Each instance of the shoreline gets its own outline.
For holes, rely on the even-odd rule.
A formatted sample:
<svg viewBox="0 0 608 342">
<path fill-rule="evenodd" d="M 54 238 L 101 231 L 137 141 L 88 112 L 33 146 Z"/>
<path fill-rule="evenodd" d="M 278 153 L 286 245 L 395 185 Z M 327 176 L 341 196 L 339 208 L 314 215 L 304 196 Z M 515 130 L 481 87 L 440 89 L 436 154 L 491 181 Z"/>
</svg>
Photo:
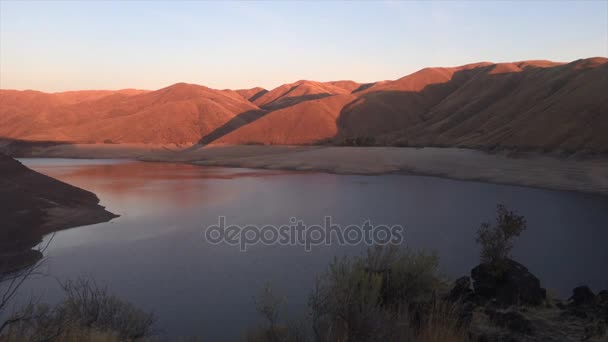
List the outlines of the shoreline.
<svg viewBox="0 0 608 342">
<path fill-rule="evenodd" d="M 0 217 L 2 221 L 0 228 L 0 277 L 5 274 L 36 263 L 43 257 L 41 250 L 34 249 L 42 240 L 44 236 L 58 231 L 76 227 L 110 221 L 118 216 L 108 211 L 99 204 L 99 198 L 93 193 L 65 183 L 32 170 L 10 157 L 0 154 L 0 200 L 4 204 L 0 209 Z"/>
<path fill-rule="evenodd" d="M 425 176 L 547 189 L 608 196 L 608 157 L 603 156 L 580 158 L 575 155 L 570 157 L 558 157 L 554 155 L 525 152 L 493 153 L 471 149 L 426 147 L 422 148 L 404 147 L 363 147 L 317 146 L 255 145 L 216 145 L 184 148 L 176 145 L 116 144 L 59 144 L 50 146 L 22 147 L 17 151 L 13 151 L 13 156 L 21 158 L 123 159 L 132 159 L 148 162 L 171 162 L 207 166 L 296 171 L 303 171 L 357 175 L 382 175 L 387 174 Z"/>
</svg>

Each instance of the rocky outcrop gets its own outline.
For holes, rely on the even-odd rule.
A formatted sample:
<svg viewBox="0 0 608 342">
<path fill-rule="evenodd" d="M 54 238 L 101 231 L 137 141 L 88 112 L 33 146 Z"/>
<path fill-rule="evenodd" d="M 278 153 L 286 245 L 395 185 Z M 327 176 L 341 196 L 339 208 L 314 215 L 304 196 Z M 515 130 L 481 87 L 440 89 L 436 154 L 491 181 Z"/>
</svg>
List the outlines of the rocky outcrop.
<svg viewBox="0 0 608 342">
<path fill-rule="evenodd" d="M 466 276 L 457 279 L 454 283 L 453 286 L 448 295 L 447 298 L 450 302 L 454 302 L 461 301 L 465 302 L 469 300 L 473 294 L 471 287 L 471 281 L 470 277 Z"/>
<path fill-rule="evenodd" d="M 540 281 L 522 265 L 512 260 L 507 260 L 500 268 L 495 265 L 481 264 L 472 269 L 470 278 L 466 276 L 457 279 L 453 284 L 451 289 L 445 296 L 446 300 L 459 304 L 459 321 L 468 325 L 470 341 L 566 342 L 584 341 L 601 342 L 608 342 L 608 290 L 600 291 L 596 296 L 588 286 L 580 286 L 573 289 L 572 296 L 566 301 L 546 297 L 546 292 L 541 286 Z"/>
<path fill-rule="evenodd" d="M 487 308 L 485 311 L 486 314 L 492 322 L 496 325 L 507 329 L 516 333 L 527 335 L 532 335 L 534 331 L 531 321 L 526 318 L 523 314 L 515 310 L 503 311 L 497 310 L 493 308 Z"/>
<path fill-rule="evenodd" d="M 571 300 L 573 305 L 577 306 L 588 305 L 592 305 L 595 301 L 596 298 L 594 293 L 592 291 L 588 286 L 580 286 L 573 289 L 573 294 L 569 300 Z"/>
<path fill-rule="evenodd" d="M 471 271 L 475 296 L 479 299 L 484 300 L 494 299 L 498 305 L 502 306 L 517 305 L 529 305 L 536 306 L 542 304 L 546 298 L 546 290 L 540 286 L 540 282 L 538 278 L 528 271 L 526 267 L 510 259 L 507 259 L 498 267 L 492 264 L 480 264 Z"/>
</svg>

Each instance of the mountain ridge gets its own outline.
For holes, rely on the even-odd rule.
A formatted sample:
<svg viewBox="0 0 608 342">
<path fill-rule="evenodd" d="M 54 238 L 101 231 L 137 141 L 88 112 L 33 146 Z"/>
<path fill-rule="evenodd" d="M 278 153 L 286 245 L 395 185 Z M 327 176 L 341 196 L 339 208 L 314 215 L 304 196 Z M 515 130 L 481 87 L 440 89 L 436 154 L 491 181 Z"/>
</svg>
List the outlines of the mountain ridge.
<svg viewBox="0 0 608 342">
<path fill-rule="evenodd" d="M 425 68 L 395 80 L 361 83 L 347 80 L 324 82 L 305 80 L 284 84 L 269 90 L 262 88 L 217 90 L 205 86 L 180 82 L 154 91 L 130 89 L 116 90 L 94 90 L 47 93 L 32 91 L 0 90 L 0 137 L 12 139 L 95 143 L 214 144 L 359 144 L 405 146 L 449 146 L 483 148 L 509 148 L 603 152 L 608 150 L 608 138 L 603 137 L 602 129 L 608 130 L 608 101 L 601 90 L 608 89 L 608 58 L 593 57 L 566 63 L 536 60 L 501 63 L 482 62 L 453 67 L 435 67 Z"/>
</svg>

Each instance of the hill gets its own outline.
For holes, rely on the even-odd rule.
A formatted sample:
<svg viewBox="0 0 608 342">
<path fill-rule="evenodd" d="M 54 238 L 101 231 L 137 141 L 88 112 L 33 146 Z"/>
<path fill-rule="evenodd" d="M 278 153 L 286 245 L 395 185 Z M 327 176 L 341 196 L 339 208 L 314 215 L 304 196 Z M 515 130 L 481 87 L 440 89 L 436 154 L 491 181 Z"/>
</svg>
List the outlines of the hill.
<svg viewBox="0 0 608 342">
<path fill-rule="evenodd" d="M 60 100 L 66 97 L 65 93 L 53 94 L 7 91 L 3 90 L 0 94 L 2 105 L 0 109 L 0 136 L 13 139 L 80 142 L 183 144 L 195 143 L 205 135 L 242 113 L 259 108 L 237 94 L 232 94 L 197 85 L 180 83 L 159 90 L 143 93 L 128 94 L 116 92 L 91 100 L 74 103 L 66 103 Z"/>
<path fill-rule="evenodd" d="M 565 64 L 546 61 L 527 61 L 511 63 L 479 63 L 450 68 L 427 68 L 394 81 L 379 82 L 351 94 L 350 101 L 341 101 L 336 98 L 346 99 L 343 95 L 320 95 L 315 101 L 286 106 L 267 114 L 264 119 L 241 128 L 215 143 L 304 144 L 318 143 L 405 146 L 451 146 L 487 149 L 500 148 L 530 150 L 604 153 L 608 151 L 608 97 L 602 95 L 608 87 L 608 58 L 592 58 Z M 267 95 L 276 94 L 294 87 L 290 85 L 271 90 Z M 287 94 L 260 106 L 269 108 Z M 295 125 L 295 116 L 302 122 L 307 125 Z M 336 118 L 335 124 L 326 118 Z"/>
<path fill-rule="evenodd" d="M 175 144 L 313 144 L 407 146 L 450 146 L 486 149 L 501 148 L 527 150 L 603 153 L 608 151 L 608 98 L 604 95 L 608 85 L 608 59 L 597 57 L 562 63 L 539 60 L 504 63 L 485 62 L 445 68 L 427 68 L 395 80 L 363 84 L 352 81 L 319 82 L 304 80 L 282 85 L 269 91 L 262 88 L 231 90 L 217 90 L 198 85 L 179 83 L 159 90 L 147 92 L 134 90 L 110 91 L 87 91 L 48 94 L 34 91 L 0 90 L 0 137 L 23 140 L 83 142 Z"/>
</svg>

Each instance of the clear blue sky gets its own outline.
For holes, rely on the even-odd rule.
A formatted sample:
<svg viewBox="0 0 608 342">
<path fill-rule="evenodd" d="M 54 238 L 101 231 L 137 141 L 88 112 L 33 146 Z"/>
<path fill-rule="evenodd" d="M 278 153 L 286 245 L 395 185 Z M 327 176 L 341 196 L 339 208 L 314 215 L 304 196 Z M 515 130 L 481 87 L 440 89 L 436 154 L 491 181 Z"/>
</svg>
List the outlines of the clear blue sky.
<svg viewBox="0 0 608 342">
<path fill-rule="evenodd" d="M 213 2 L 109 1 L 23 2 L 0 0 L 0 88 L 58 91 L 77 89 L 159 88 L 178 82 L 196 83 L 216 88 L 244 88 L 258 85 L 268 88 L 301 79 L 328 80 L 351 79 L 362 82 L 398 78 L 426 66 L 452 66 L 481 61 L 512 61 L 534 59 L 565 61 L 608 54 L 608 1 L 488 2 L 412 2 L 337 2 L 315 1 L 289 2 Z"/>
</svg>

